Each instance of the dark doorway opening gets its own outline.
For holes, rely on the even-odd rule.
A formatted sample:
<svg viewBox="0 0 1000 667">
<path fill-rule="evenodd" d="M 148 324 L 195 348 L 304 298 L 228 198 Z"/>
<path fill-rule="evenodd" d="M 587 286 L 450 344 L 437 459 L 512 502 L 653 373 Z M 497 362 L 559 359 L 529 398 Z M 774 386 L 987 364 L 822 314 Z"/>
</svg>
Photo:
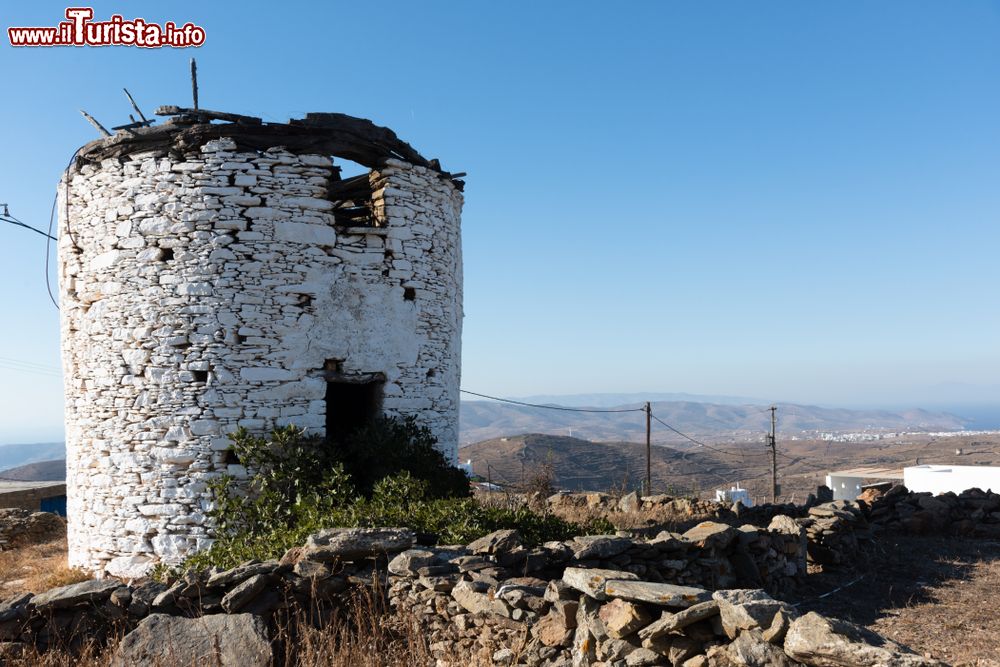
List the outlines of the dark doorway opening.
<svg viewBox="0 0 1000 667">
<path fill-rule="evenodd" d="M 326 394 L 326 432 L 328 440 L 339 440 L 352 431 L 373 421 L 381 414 L 383 393 L 384 377 L 378 376 L 344 377 L 328 380 Z"/>
</svg>

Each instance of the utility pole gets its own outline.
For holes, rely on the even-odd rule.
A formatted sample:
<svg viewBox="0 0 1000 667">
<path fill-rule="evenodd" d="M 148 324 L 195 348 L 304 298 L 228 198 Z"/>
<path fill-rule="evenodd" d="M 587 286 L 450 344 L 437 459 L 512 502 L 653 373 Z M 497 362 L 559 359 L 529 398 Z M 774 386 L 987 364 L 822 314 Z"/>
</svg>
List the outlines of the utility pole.
<svg viewBox="0 0 1000 667">
<path fill-rule="evenodd" d="M 644 495 L 651 495 L 651 403 L 646 401 L 644 410 L 646 415 L 646 466 L 645 489 Z"/>
<path fill-rule="evenodd" d="M 779 493 L 779 486 L 777 480 L 776 445 L 776 406 L 770 406 L 771 418 L 771 434 L 767 437 L 771 452 L 771 477 L 772 483 L 771 502 L 776 504 Z"/>
</svg>

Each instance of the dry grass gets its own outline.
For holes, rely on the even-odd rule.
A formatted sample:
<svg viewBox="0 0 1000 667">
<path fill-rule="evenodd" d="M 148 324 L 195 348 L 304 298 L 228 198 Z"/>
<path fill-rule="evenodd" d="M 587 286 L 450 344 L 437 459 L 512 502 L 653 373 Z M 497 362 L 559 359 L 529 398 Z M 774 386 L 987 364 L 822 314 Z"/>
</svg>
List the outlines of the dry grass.
<svg viewBox="0 0 1000 667">
<path fill-rule="evenodd" d="M 70 584 L 90 579 L 90 575 L 80 570 L 69 568 L 67 564 L 67 545 L 65 536 L 51 541 L 25 546 L 6 551 L 0 551 L 0 600 L 24 592 L 38 593 L 51 588 Z"/>
<path fill-rule="evenodd" d="M 299 610 L 273 622 L 271 632 L 276 663 L 291 667 L 405 667 L 436 664 L 448 667 L 491 666 L 493 652 L 502 647 L 499 642 L 481 638 L 477 645 L 464 649 L 459 644 L 449 645 L 444 652 L 432 650 L 429 635 L 413 614 L 398 613 L 387 607 L 382 590 L 377 586 L 359 588 L 340 608 L 333 611 L 326 609 Z M 43 652 L 31 648 L 18 656 L 0 654 L 0 664 L 4 667 L 99 667 L 112 664 L 121 637 L 117 636 L 105 645 L 90 642 L 72 650 L 56 636 L 56 648 Z M 192 663 L 179 659 L 158 662 L 156 667 L 192 667 Z M 209 656 L 196 663 L 201 667 L 218 667 L 218 663 Z M 525 644 L 522 640 L 514 649 L 517 656 Z"/>
<path fill-rule="evenodd" d="M 554 515 L 564 520 L 585 525 L 598 519 L 607 519 L 617 530 L 631 530 L 652 533 L 664 530 L 683 532 L 705 520 L 716 520 L 713 514 L 684 511 L 668 505 L 661 505 L 652 509 L 629 512 L 592 507 L 565 504 L 548 508 Z"/>
<path fill-rule="evenodd" d="M 7 667 L 106 667 L 111 663 L 116 643 L 109 646 L 102 646 L 92 642 L 75 651 L 62 650 L 58 649 L 42 652 L 32 649 L 25 652 L 19 656 L 15 655 L 8 656 L 8 662 L 3 662 L 0 656 L 0 663 Z"/>
<path fill-rule="evenodd" d="M 806 589 L 801 591 L 801 611 L 813 610 L 859 623 L 888 638 L 908 646 L 918 652 L 963 667 L 1000 667 L 1000 617 L 992 604 L 1000 587 L 1000 543 L 980 540 L 886 535 L 879 541 L 876 553 L 858 563 L 858 571 L 811 573 Z M 857 579 L 861 573 L 862 580 L 824 598 L 818 596 Z"/>
</svg>

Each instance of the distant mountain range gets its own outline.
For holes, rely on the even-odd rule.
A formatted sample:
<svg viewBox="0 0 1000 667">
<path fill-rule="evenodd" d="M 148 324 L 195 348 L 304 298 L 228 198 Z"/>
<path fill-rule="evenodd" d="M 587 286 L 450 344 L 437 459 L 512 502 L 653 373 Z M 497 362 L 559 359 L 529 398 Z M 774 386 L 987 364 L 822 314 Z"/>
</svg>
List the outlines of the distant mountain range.
<svg viewBox="0 0 1000 667">
<path fill-rule="evenodd" d="M 578 407 L 582 406 L 606 408 L 628 404 L 638 404 L 646 401 L 657 402 L 684 402 L 707 403 L 727 405 L 767 405 L 768 401 L 758 398 L 722 395 L 708 395 L 685 393 L 664 393 L 599 393 L 560 395 L 545 394 L 522 397 L 514 397 L 513 400 L 539 404 L 549 404 Z"/>
<path fill-rule="evenodd" d="M 65 446 L 63 442 L 45 442 L 43 443 L 17 444 L 0 445 L 0 471 L 30 463 L 55 460 L 65 458 Z"/>
<path fill-rule="evenodd" d="M 0 470 L 0 479 L 7 481 L 66 481 L 66 459 L 59 459 L 25 464 L 11 468 Z"/>
<path fill-rule="evenodd" d="M 638 442 L 645 439 L 645 418 L 641 412 L 578 412 L 514 405 L 493 401 L 463 401 L 461 408 L 460 442 L 466 444 L 499 437 L 530 433 L 549 433 L 593 440 Z M 961 430 L 966 421 L 952 414 L 918 409 L 898 410 L 858 410 L 780 403 L 777 410 L 779 432 L 785 437 L 814 435 L 824 432 Z M 716 397 L 728 402 L 677 400 L 651 400 L 653 415 L 691 437 L 710 440 L 759 440 L 770 427 L 770 413 L 767 404 L 737 403 L 737 398 Z M 530 397 L 526 402 L 607 410 L 640 409 L 645 401 L 635 400 L 636 395 L 627 395 L 611 395 L 549 396 Z M 654 421 L 652 440 L 662 443 L 681 443 L 683 438 Z"/>
</svg>

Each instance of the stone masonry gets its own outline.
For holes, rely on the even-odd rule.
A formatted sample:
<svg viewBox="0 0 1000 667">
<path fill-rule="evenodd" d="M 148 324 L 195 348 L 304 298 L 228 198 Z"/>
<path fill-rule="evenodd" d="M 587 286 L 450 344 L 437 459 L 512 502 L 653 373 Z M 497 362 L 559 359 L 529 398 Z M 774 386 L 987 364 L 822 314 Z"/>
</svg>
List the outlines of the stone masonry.
<svg viewBox="0 0 1000 667">
<path fill-rule="evenodd" d="M 370 383 L 377 413 L 414 417 L 434 433 L 444 454 L 454 461 L 457 453 L 462 305 L 460 218 L 462 203 L 460 183 L 436 169 L 385 156 L 369 171 L 371 224 L 357 227 L 337 223 L 328 187 L 340 174 L 330 155 L 289 151 L 280 145 L 248 150 L 241 140 L 220 136 L 181 151 L 142 148 L 101 159 L 78 160 L 60 187 L 60 276 L 62 343 L 66 402 L 67 474 L 70 565 L 132 577 L 159 562 L 175 563 L 211 542 L 207 480 L 224 472 L 240 476 L 246 471 L 229 457 L 227 435 L 241 426 L 256 432 L 291 423 L 321 435 L 330 423 L 330 383 Z"/>
</svg>

